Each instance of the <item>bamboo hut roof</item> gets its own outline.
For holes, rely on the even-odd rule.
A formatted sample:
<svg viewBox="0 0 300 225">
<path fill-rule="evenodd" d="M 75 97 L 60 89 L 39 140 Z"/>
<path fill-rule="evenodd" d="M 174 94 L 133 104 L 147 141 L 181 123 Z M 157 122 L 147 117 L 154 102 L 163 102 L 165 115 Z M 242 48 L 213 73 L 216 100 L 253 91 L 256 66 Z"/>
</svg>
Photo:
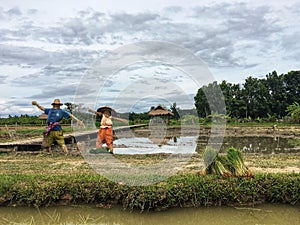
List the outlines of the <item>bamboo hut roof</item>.
<svg viewBox="0 0 300 225">
<path fill-rule="evenodd" d="M 44 113 L 43 113 L 37 118 L 42 119 L 47 119 L 48 117 L 48 115 Z"/>
<path fill-rule="evenodd" d="M 164 116 L 169 115 L 174 116 L 174 114 L 170 111 L 169 111 L 165 108 L 162 106 L 160 105 L 158 106 L 148 113 L 151 116 Z"/>
</svg>

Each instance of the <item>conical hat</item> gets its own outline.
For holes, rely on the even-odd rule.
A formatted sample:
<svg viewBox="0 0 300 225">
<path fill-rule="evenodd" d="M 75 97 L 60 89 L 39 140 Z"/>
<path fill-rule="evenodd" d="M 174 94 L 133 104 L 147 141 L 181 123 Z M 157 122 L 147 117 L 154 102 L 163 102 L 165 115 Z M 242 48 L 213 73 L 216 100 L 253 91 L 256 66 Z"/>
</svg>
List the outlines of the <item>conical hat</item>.
<svg viewBox="0 0 300 225">
<path fill-rule="evenodd" d="M 105 113 L 103 112 L 108 110 L 111 114 L 112 116 L 116 116 L 117 114 L 117 112 L 115 110 L 108 106 L 104 106 L 99 108 L 98 107 L 97 112 Z"/>
</svg>

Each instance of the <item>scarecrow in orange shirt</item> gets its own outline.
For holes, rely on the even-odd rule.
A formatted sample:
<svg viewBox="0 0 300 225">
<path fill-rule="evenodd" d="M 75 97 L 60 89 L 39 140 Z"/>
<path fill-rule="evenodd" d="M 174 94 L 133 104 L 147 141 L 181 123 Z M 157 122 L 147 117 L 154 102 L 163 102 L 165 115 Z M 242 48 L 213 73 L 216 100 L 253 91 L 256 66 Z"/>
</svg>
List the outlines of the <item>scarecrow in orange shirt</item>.
<svg viewBox="0 0 300 225">
<path fill-rule="evenodd" d="M 100 128 L 98 132 L 96 143 L 96 148 L 102 148 L 102 144 L 106 143 L 109 153 L 113 154 L 113 139 L 114 139 L 112 126 L 113 124 L 112 120 L 115 120 L 120 121 L 124 123 L 128 123 L 128 121 L 124 119 L 116 117 L 115 115 L 116 115 L 116 113 L 113 109 L 108 106 L 104 106 L 97 109 L 97 111 L 96 111 L 89 109 L 89 112 L 92 112 L 99 116 L 100 116 L 101 120 L 100 124 Z M 114 116 L 111 114 L 115 114 Z"/>
</svg>

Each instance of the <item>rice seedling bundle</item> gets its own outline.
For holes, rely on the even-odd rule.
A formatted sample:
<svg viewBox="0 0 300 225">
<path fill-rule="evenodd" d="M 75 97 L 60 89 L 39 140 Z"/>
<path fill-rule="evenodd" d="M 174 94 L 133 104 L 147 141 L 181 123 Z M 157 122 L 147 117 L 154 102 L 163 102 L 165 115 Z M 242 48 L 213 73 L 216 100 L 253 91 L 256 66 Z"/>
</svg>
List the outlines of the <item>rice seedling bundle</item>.
<svg viewBox="0 0 300 225">
<path fill-rule="evenodd" d="M 240 177 L 252 177 L 253 175 L 244 163 L 241 151 L 236 149 L 232 147 L 228 148 L 226 152 L 227 154 L 223 156 L 219 155 L 217 150 L 214 149 L 210 147 L 207 147 L 204 152 L 203 155 L 204 164 L 205 166 L 202 171 L 202 175 L 211 174 L 219 175 L 227 177 L 233 176 Z"/>
</svg>

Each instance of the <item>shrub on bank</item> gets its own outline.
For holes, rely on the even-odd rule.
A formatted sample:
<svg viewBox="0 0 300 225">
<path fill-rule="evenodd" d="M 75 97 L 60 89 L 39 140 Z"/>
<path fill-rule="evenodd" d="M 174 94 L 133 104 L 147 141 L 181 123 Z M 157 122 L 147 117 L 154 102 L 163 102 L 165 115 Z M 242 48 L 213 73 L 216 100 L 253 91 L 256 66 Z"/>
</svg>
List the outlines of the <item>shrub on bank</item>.
<svg viewBox="0 0 300 225">
<path fill-rule="evenodd" d="M 104 207 L 107 205 L 122 205 L 124 209 L 145 211 L 152 210 L 161 210 L 176 207 L 195 207 L 206 206 L 239 205 L 253 205 L 266 202 L 273 203 L 286 203 L 295 205 L 300 203 L 300 174 L 263 174 L 257 175 L 253 178 L 235 178 L 237 177 L 224 178 L 219 176 L 211 175 L 203 177 L 197 174 L 178 174 L 158 184 L 145 186 L 131 186 L 115 183 L 99 175 L 76 175 L 64 176 L 60 175 L 56 176 L 50 175 L 0 175 L 0 204 L 5 206 L 14 205 L 22 205 L 40 207 L 54 205 L 83 204 L 94 204 Z"/>
</svg>

